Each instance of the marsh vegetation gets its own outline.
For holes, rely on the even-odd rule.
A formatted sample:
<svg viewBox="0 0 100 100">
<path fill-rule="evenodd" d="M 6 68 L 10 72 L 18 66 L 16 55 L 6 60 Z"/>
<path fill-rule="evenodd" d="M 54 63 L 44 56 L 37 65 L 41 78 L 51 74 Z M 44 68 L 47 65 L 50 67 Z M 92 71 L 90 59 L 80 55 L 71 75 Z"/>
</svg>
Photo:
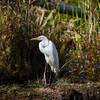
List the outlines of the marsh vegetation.
<svg viewBox="0 0 100 100">
<path fill-rule="evenodd" d="M 29 40 L 32 38 L 43 34 L 44 35 L 54 42 L 58 50 L 60 62 L 60 69 L 62 66 L 61 73 L 61 77 L 56 85 L 51 88 L 55 88 L 53 92 L 56 90 L 56 86 L 60 87 L 62 81 L 64 86 L 69 88 L 67 89 L 62 89 L 66 96 L 66 91 L 70 90 L 70 88 L 74 89 L 75 84 L 74 83 L 78 84 L 83 83 L 82 86 L 87 89 L 87 84 L 94 86 L 97 85 L 93 90 L 96 96 L 95 99 L 99 100 L 100 96 L 99 97 L 100 91 L 100 85 L 98 85 L 100 81 L 100 4 L 99 0 L 83 0 L 85 1 L 79 0 L 76 1 L 72 0 L 1 0 L 0 3 L 0 85 L 1 83 L 0 92 L 2 98 L 2 93 L 8 97 L 9 93 L 12 99 L 16 96 L 18 91 L 23 95 L 22 90 L 27 92 L 29 96 L 25 99 L 25 95 L 23 96 L 23 100 L 31 100 L 31 97 L 33 94 L 32 89 L 41 87 L 44 88 L 42 84 L 43 73 L 44 71 L 45 61 L 44 57 L 40 52 L 38 48 L 38 42 L 35 41 L 33 42 Z M 11 88 L 12 84 L 20 84 L 17 87 L 18 90 Z M 31 86 L 28 89 L 22 86 Z M 69 86 L 64 85 L 66 82 Z M 21 91 L 18 87 L 23 88 Z M 4 92 L 6 87 L 6 95 Z M 71 84 L 74 84 L 74 86 L 71 87 Z M 33 95 L 39 95 L 36 91 L 36 94 Z M 76 86 L 75 90 L 77 90 L 77 84 Z M 83 88 L 81 88 L 84 95 Z M 80 98 L 74 100 L 81 100 Z M 6 100 L 6 96 L 5 98 L 1 99 Z M 72 100 L 65 97 L 69 100 Z M 52 92 L 49 93 L 53 94 Z M 89 100 L 92 98 L 88 99 Z M 42 94 L 41 95 L 42 98 Z"/>
</svg>

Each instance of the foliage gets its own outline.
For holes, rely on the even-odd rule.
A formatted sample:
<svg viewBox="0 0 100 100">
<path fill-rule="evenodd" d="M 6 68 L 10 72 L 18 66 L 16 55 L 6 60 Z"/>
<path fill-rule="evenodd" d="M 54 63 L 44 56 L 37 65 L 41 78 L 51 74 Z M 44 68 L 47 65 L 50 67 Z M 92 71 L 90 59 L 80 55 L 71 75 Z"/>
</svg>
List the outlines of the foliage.
<svg viewBox="0 0 100 100">
<path fill-rule="evenodd" d="M 55 9 L 50 10 L 48 9 L 42 8 L 31 4 L 27 1 L 23 0 L 9 0 L 9 2 L 5 1 L 5 3 L 3 0 L 0 6 L 0 36 L 1 34 L 0 41 L 0 72 L 4 71 L 3 69 L 7 70 L 8 76 L 1 76 L 4 75 L 0 73 L 0 76 L 4 77 L 12 77 L 13 81 L 21 81 L 40 77 L 38 75 L 38 74 L 42 75 L 44 70 L 43 69 L 45 61 L 44 62 L 43 55 L 39 52 L 38 47 L 38 43 L 37 42 L 31 43 L 30 38 L 43 34 L 45 35 L 53 41 L 57 46 L 59 53 L 60 62 L 60 66 L 64 65 L 63 67 L 69 70 L 70 74 L 67 78 L 73 82 L 81 80 L 79 76 L 84 74 L 79 73 L 84 72 L 85 79 L 83 81 L 87 79 L 87 80 L 91 80 L 95 81 L 100 79 L 100 63 L 99 65 L 100 59 L 100 35 L 99 30 L 97 33 L 97 29 L 99 29 L 99 15 L 96 10 L 99 4 L 96 0 L 95 5 L 94 5 L 94 1 L 88 2 L 89 0 L 82 1 L 78 0 L 77 2 L 72 0 L 70 0 L 66 1 L 66 4 L 70 4 L 75 5 L 79 7 L 83 7 L 84 8 L 84 12 L 85 14 L 83 18 L 79 18 L 77 15 L 75 18 L 74 13 L 71 17 L 67 14 L 61 14 Z M 0 81 L 2 81 L 2 78 L 0 77 Z M 93 4 L 94 6 L 92 7 Z M 37 62 L 40 61 L 39 63 Z"/>
</svg>

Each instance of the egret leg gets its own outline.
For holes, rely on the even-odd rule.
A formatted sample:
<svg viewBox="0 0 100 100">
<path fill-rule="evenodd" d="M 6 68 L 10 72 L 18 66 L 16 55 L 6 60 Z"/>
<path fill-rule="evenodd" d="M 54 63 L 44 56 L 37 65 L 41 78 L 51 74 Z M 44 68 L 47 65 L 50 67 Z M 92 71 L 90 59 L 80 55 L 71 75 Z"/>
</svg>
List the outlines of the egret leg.
<svg viewBox="0 0 100 100">
<path fill-rule="evenodd" d="M 49 82 L 49 86 L 51 84 L 52 76 L 52 74 L 50 70 Z"/>
<path fill-rule="evenodd" d="M 43 78 L 44 85 L 47 85 L 46 76 L 46 70 L 47 64 L 45 62 L 45 67 L 44 71 Z"/>
</svg>

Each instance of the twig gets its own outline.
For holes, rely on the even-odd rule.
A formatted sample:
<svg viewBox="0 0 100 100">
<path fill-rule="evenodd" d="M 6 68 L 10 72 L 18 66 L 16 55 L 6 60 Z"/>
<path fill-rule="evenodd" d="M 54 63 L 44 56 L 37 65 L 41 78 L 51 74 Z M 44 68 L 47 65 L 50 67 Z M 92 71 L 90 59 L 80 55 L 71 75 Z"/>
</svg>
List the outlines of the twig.
<svg viewBox="0 0 100 100">
<path fill-rule="evenodd" d="M 65 62 L 63 66 L 61 67 L 59 71 L 63 68 L 70 62 L 74 59 L 72 59 L 70 60 Z"/>
<path fill-rule="evenodd" d="M 43 9 L 41 10 L 42 14 L 40 20 L 39 26 L 40 25 L 41 25 L 46 11 L 47 10 Z"/>
<path fill-rule="evenodd" d="M 47 23 L 49 19 L 50 20 L 51 19 L 55 10 L 52 10 L 51 12 L 46 19 L 44 23 L 41 27 L 41 29 L 43 29 Z"/>
<path fill-rule="evenodd" d="M 93 25 L 92 18 L 93 16 L 91 10 L 90 13 L 89 22 L 90 26 L 89 37 L 89 44 L 91 40 L 92 29 L 93 31 Z"/>
</svg>

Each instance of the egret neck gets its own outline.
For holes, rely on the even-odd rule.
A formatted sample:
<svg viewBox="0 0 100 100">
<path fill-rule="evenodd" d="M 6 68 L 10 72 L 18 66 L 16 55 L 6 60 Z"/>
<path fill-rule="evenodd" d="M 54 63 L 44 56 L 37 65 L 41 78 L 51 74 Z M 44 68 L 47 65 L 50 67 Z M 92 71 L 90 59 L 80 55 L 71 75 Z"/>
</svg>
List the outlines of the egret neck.
<svg viewBox="0 0 100 100">
<path fill-rule="evenodd" d="M 46 37 L 45 39 L 41 41 L 43 48 L 47 47 L 49 45 L 49 41 Z"/>
<path fill-rule="evenodd" d="M 44 54 L 46 54 L 45 49 L 49 44 L 49 40 L 46 38 L 39 43 L 39 47 L 40 51 Z"/>
</svg>

